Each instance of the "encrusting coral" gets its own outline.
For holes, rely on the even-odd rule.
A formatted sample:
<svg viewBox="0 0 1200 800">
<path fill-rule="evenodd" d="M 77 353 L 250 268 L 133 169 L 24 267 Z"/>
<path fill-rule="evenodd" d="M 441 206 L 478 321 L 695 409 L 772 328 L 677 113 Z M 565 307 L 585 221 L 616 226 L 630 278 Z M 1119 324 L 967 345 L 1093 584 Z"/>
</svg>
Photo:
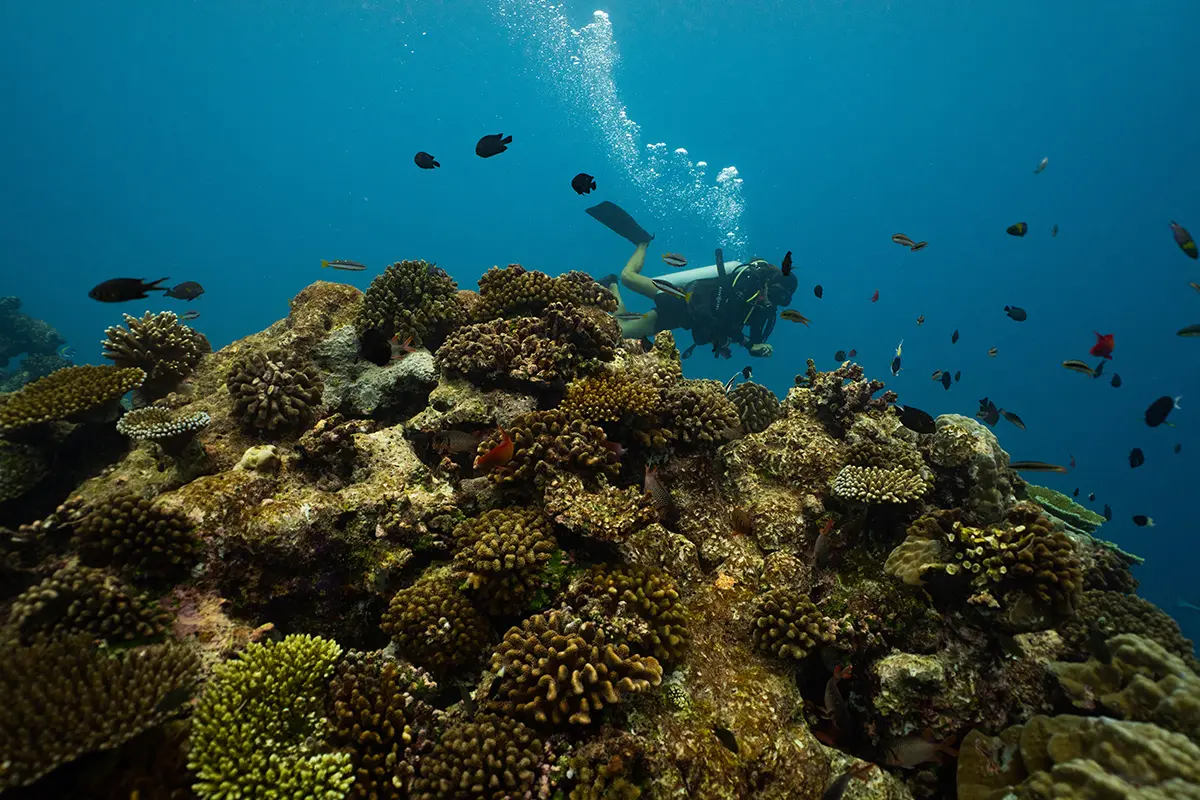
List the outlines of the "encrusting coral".
<svg viewBox="0 0 1200 800">
<path fill-rule="evenodd" d="M 474 660 L 490 640 L 490 631 L 486 620 L 452 578 L 445 576 L 426 576 L 396 593 L 391 600 L 380 626 L 395 642 L 400 653 L 420 665 L 439 673 Z"/>
<path fill-rule="evenodd" d="M 435 349 L 449 330 L 461 323 L 463 313 L 456 299 L 457 284 L 443 271 L 424 261 L 402 261 L 390 265 L 374 279 L 367 290 L 355 322 L 355 327 L 360 334 L 370 328 L 377 330 L 386 338 L 396 337 L 401 344 L 411 339 L 411 346 Z"/>
<path fill-rule="evenodd" d="M 271 432 L 284 428 L 294 428 L 307 424 L 316 414 L 321 402 L 323 386 L 320 376 L 315 367 L 292 355 L 286 355 L 278 350 L 266 354 L 252 353 L 234 361 L 226 383 L 233 401 L 235 413 L 247 427 Z"/>
<path fill-rule="evenodd" d="M 902 504 L 918 500 L 928 491 L 929 486 L 917 472 L 903 468 L 884 469 L 877 467 L 864 467 L 847 464 L 836 476 L 832 485 L 833 493 L 843 499 L 869 504 L 889 503 Z"/>
<path fill-rule="evenodd" d="M 553 611 L 548 614 L 537 614 L 510 629 L 492 656 L 491 667 L 498 675 L 492 706 L 508 714 L 521 717 L 538 724 L 569 725 L 588 725 L 596 721 L 604 707 L 619 704 L 625 696 L 645 691 L 661 683 L 663 670 L 656 659 L 633 654 L 627 645 L 610 643 L 603 629 L 593 622 L 583 622 L 565 611 Z"/>
<path fill-rule="evenodd" d="M 743 428 L 747 431 L 753 433 L 761 432 L 782 415 L 782 408 L 779 400 L 769 388 L 758 383 L 747 381 L 736 386 L 728 393 L 728 397 L 736 409 Z"/>
<path fill-rule="evenodd" d="M 117 423 L 117 430 L 131 439 L 157 441 L 172 440 L 189 437 L 210 424 L 211 420 L 209 413 L 201 411 L 188 415 L 179 415 L 169 408 L 157 406 L 149 406 L 127 412 Z"/>
<path fill-rule="evenodd" d="M 9 625 L 26 645 L 41 633 L 62 636 L 77 633 L 85 633 L 96 639 L 115 643 L 156 638 L 164 633 L 172 617 L 145 600 L 136 592 L 105 571 L 76 565 L 67 565 L 15 598 L 10 610 Z"/>
<path fill-rule="evenodd" d="M 41 639 L 23 647 L 12 641 L 0 641 L 0 741 L 0 791 L 29 784 L 50 771 L 89 752 L 114 748 L 162 721 L 177 710 L 182 701 L 171 703 L 169 697 L 191 687 L 197 679 L 199 661 L 190 649 L 175 645 L 159 645 L 111 654 L 95 648 L 89 634 L 49 640 Z"/>
<path fill-rule="evenodd" d="M 235 658 L 216 665 L 194 709 L 188 765 L 198 778 L 193 790 L 204 800 L 233 800 L 251 797 L 301 797 L 328 800 L 344 797 L 355 779 L 350 753 L 330 751 L 324 742 L 326 682 L 343 651 L 336 642 L 307 635 L 289 635 L 280 642 L 252 643 Z"/>
<path fill-rule="evenodd" d="M 454 558 L 455 567 L 466 576 L 466 584 L 473 598 L 489 613 L 496 614 L 522 608 L 539 584 L 541 570 L 550 559 L 557 546 L 551 532 L 550 523 L 541 512 L 532 508 L 511 507 L 486 511 L 478 517 L 466 520 L 458 525 L 454 533 L 458 548 Z"/>
<path fill-rule="evenodd" d="M 143 370 L 147 376 L 140 393 L 153 400 L 169 392 L 191 374 L 202 357 L 211 351 L 211 346 L 204 335 L 181 323 L 173 312 L 166 311 L 155 314 L 147 311 L 140 319 L 127 314 L 123 315 L 126 327 L 114 326 L 106 329 L 106 339 L 102 341 L 104 356 L 119 367 L 136 367 Z"/>
<path fill-rule="evenodd" d="M 532 730 L 517 720 L 494 714 L 477 714 L 474 719 L 461 721 L 446 730 L 430 754 L 422 758 L 410 794 L 414 800 L 457 800 L 461 798 L 524 798 L 534 788 L 543 754 L 543 744 Z"/>
<path fill-rule="evenodd" d="M 118 400 L 127 393 L 141 386 L 146 374 L 142 369 L 84 365 L 64 368 L 29 384 L 8 396 L 0 407 L 0 430 L 14 430 L 45 422 L 70 419 L 78 415 L 98 409 Z"/>
<path fill-rule="evenodd" d="M 159 509 L 150 501 L 127 491 L 90 506 L 79 516 L 74 528 L 73 544 L 79 548 L 81 558 L 90 565 L 115 567 L 128 573 L 138 580 L 153 581 L 178 577 L 191 566 L 197 555 L 197 543 L 191 524 L 181 515 Z"/>
<path fill-rule="evenodd" d="M 831 643 L 836 639 L 832 624 L 808 598 L 794 589 L 779 588 L 771 590 L 762 596 L 752 622 L 752 637 L 755 647 L 784 659 L 804 660 L 823 645 Z"/>
</svg>

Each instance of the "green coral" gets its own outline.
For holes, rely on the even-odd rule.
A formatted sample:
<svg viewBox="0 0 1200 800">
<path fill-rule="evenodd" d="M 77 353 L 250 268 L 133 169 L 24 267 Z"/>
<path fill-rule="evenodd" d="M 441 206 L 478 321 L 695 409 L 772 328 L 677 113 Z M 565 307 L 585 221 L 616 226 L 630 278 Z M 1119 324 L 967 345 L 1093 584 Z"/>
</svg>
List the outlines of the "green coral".
<svg viewBox="0 0 1200 800">
<path fill-rule="evenodd" d="M 735 407 L 743 428 L 750 433 L 759 433 L 783 415 L 782 407 L 776 395 L 767 387 L 757 383 L 747 381 L 733 388 L 728 394 L 729 400 Z"/>
<path fill-rule="evenodd" d="M 600 565 L 590 569 L 573 589 L 575 599 L 572 605 L 579 609 L 580 616 L 602 625 L 615 643 L 628 645 L 633 653 L 652 656 L 664 665 L 679 661 L 690 640 L 687 616 L 675 583 L 668 574 L 661 570 L 637 565 L 623 566 Z"/>
<path fill-rule="evenodd" d="M 661 683 L 662 669 L 656 659 L 633 654 L 627 645 L 610 643 L 603 629 L 592 622 L 583 622 L 566 612 L 554 611 L 548 614 L 538 614 L 511 628 L 492 656 L 491 667 L 499 676 L 492 705 L 506 714 L 525 718 L 538 724 L 569 725 L 588 725 L 596 721 L 599 713 L 607 706 L 618 704 L 627 696 L 645 691 Z"/>
<path fill-rule="evenodd" d="M 1067 495 L 1048 488 L 1026 483 L 1024 493 L 1026 497 L 1036 503 L 1049 515 L 1062 521 L 1071 531 L 1092 534 L 1106 521 L 1104 517 L 1077 503 Z"/>
<path fill-rule="evenodd" d="M 105 571 L 77 565 L 70 565 L 60 569 L 15 599 L 10 610 L 9 624 L 27 644 L 39 633 L 61 636 L 77 633 L 88 633 L 92 638 L 116 643 L 154 638 L 164 633 L 172 618 Z"/>
<path fill-rule="evenodd" d="M 422 260 L 397 262 L 389 266 L 373 280 L 367 291 L 354 325 L 360 334 L 369 328 L 377 329 L 387 338 L 395 337 L 402 343 L 411 338 L 413 346 L 435 349 L 447 332 L 462 322 L 463 312 L 456 298 L 458 286 L 445 272 Z"/>
<path fill-rule="evenodd" d="M 192 685 L 197 679 L 199 664 L 193 652 L 185 647 L 162 645 L 123 651 L 113 655 L 94 647 L 89 636 L 81 635 L 49 640 L 41 639 L 25 647 L 14 641 L 0 641 L 0 735 L 0 791 L 30 784 L 53 769 L 90 752 L 115 748 L 165 719 L 177 710 L 179 703 L 169 702 L 169 696 Z"/>
<path fill-rule="evenodd" d="M 125 413 L 117 423 L 117 431 L 135 440 L 164 441 L 188 438 L 211 423 L 210 414 L 202 411 L 187 415 L 179 415 L 167 407 L 149 406 Z"/>
<path fill-rule="evenodd" d="M 781 588 L 768 591 L 760 600 L 752 624 L 752 639 L 756 648 L 784 659 L 803 660 L 821 646 L 834 643 L 835 637 L 831 624 L 809 598 L 794 589 Z"/>
<path fill-rule="evenodd" d="M 535 508 L 510 507 L 486 511 L 478 517 L 464 521 L 456 529 L 454 535 L 459 548 L 454 557 L 455 567 L 466 576 L 466 583 L 474 598 L 491 614 L 499 614 L 523 607 L 540 583 L 540 573 L 557 548 L 549 521 Z"/>
<path fill-rule="evenodd" d="M 14 430 L 50 421 L 69 419 L 115 402 L 125 394 L 142 385 L 146 375 L 142 369 L 87 365 L 67 367 L 26 385 L 19 390 L 5 397 L 0 407 L 0 430 Z"/>
<path fill-rule="evenodd" d="M 490 640 L 490 631 L 486 620 L 451 577 L 440 575 L 425 575 L 411 586 L 400 590 L 394 595 L 382 620 L 380 628 L 395 641 L 400 653 L 420 665 L 440 673 L 473 661 Z"/>
<path fill-rule="evenodd" d="M 106 329 L 106 338 L 102 343 L 105 358 L 110 359 L 117 367 L 135 367 L 143 370 L 147 377 L 141 389 L 142 394 L 155 399 L 169 392 L 192 373 L 202 357 L 211 351 L 211 346 L 204 335 L 181 323 L 173 312 L 167 311 L 156 314 L 147 311 L 140 319 L 127 314 L 123 315 L 127 327 L 115 326 Z"/>
<path fill-rule="evenodd" d="M 534 788 L 543 754 L 543 745 L 532 730 L 519 721 L 492 714 L 477 714 L 474 719 L 461 721 L 445 731 L 430 754 L 421 759 L 410 795 L 415 800 L 452 800 L 475 798 L 523 798 Z"/>
<path fill-rule="evenodd" d="M 293 354 L 273 351 L 265 353 L 249 353 L 234 360 L 225 383 L 233 401 L 233 413 L 248 428 L 273 432 L 280 429 L 303 427 L 316 415 L 322 400 L 323 384 L 316 368 Z"/>
<path fill-rule="evenodd" d="M 198 778 L 193 790 L 204 800 L 232 800 L 254 797 L 338 799 L 346 796 L 355 778 L 350 754 L 329 752 L 323 742 L 326 682 L 343 650 L 336 642 L 307 635 L 290 635 L 277 643 L 251 643 L 238 657 L 215 666 L 195 709 L 190 740 L 189 766 Z"/>
<path fill-rule="evenodd" d="M 180 514 L 159 509 L 150 501 L 129 492 L 124 492 L 91 506 L 77 519 L 73 541 L 85 563 L 95 566 L 113 566 L 143 581 L 171 580 L 180 576 L 193 565 L 197 556 L 197 540 L 187 519 Z"/>
</svg>

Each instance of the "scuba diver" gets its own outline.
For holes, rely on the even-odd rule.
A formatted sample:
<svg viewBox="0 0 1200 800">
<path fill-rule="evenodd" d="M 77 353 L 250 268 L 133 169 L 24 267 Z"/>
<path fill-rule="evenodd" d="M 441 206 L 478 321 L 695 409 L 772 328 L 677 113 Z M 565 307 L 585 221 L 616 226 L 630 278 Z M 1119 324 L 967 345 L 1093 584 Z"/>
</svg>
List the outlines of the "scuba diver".
<svg viewBox="0 0 1200 800">
<path fill-rule="evenodd" d="M 796 275 L 784 275 L 779 268 L 761 259 L 725 265 L 720 248 L 716 252 L 716 265 L 653 279 L 642 275 L 647 249 L 653 238 L 619 207 L 607 201 L 587 209 L 587 213 L 635 245 L 635 249 L 619 276 L 609 275 L 599 281 L 618 298 L 617 315 L 628 314 L 620 292 L 620 285 L 655 302 L 655 308 L 640 317 L 620 320 L 623 338 L 646 338 L 661 330 L 681 328 L 691 331 L 693 340 L 684 357 L 698 344 L 712 344 L 714 355 L 731 358 L 730 345 L 742 345 L 755 357 L 769 357 L 774 349 L 766 341 L 776 325 L 778 309 L 789 304 L 798 285 Z M 676 292 L 659 288 L 665 283 Z"/>
</svg>

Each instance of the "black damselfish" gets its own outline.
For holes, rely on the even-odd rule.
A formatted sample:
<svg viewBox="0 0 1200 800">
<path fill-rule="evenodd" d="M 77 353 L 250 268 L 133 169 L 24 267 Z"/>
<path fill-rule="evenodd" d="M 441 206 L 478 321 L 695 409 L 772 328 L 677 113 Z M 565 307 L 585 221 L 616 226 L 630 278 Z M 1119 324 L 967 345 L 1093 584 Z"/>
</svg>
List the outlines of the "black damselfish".
<svg viewBox="0 0 1200 800">
<path fill-rule="evenodd" d="M 159 285 L 169 279 L 165 277 L 152 282 L 147 282 L 143 279 L 125 278 L 116 278 L 105 281 L 89 291 L 88 296 L 98 301 L 114 303 L 147 298 L 149 291 L 167 291 Z"/>
<path fill-rule="evenodd" d="M 575 192 L 581 195 L 588 194 L 597 187 L 594 177 L 585 173 L 579 173 L 571 180 L 571 185 Z"/>
<path fill-rule="evenodd" d="M 478 142 L 475 149 L 476 154 L 482 158 L 488 158 L 494 156 L 507 150 L 507 145 L 514 141 L 511 135 L 505 137 L 503 133 L 483 136 Z"/>
</svg>

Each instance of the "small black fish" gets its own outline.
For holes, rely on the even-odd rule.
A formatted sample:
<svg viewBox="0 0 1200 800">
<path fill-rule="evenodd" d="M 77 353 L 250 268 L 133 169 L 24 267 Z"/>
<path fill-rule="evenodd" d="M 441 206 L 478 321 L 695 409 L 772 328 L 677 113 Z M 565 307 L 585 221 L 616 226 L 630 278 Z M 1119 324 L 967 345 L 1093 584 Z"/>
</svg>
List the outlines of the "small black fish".
<svg viewBox="0 0 1200 800">
<path fill-rule="evenodd" d="M 1006 305 L 1004 310 L 1009 317 L 1015 321 L 1022 322 L 1027 319 L 1027 314 L 1025 310 L 1019 307 Z"/>
<path fill-rule="evenodd" d="M 1165 423 L 1171 411 L 1180 408 L 1179 403 L 1180 397 L 1172 398 L 1168 396 L 1162 396 L 1153 402 L 1147 409 L 1144 416 L 1146 424 L 1151 427 L 1156 427 Z"/>
<path fill-rule="evenodd" d="M 793 267 L 792 251 L 787 251 L 782 261 L 781 271 L 784 276 L 790 275 L 792 271 Z"/>
<path fill-rule="evenodd" d="M 419 151 L 414 157 L 414 161 L 417 166 L 422 169 L 428 170 L 441 167 L 440 163 L 436 160 L 434 156 L 424 151 Z"/>
<path fill-rule="evenodd" d="M 844 795 L 851 780 L 855 778 L 860 778 L 874 766 L 874 762 L 865 762 L 856 766 L 849 768 L 835 779 L 825 790 L 821 796 L 821 800 L 840 800 Z"/>
<path fill-rule="evenodd" d="M 507 145 L 511 143 L 513 139 L 511 135 L 506 137 L 501 133 L 499 134 L 486 135 L 479 140 L 476 146 L 475 151 L 478 156 L 482 158 L 488 158 L 494 156 L 507 150 Z"/>
<path fill-rule="evenodd" d="M 1181 443 L 1176 443 L 1173 449 L 1173 453 L 1179 454 L 1181 451 L 1182 447 Z"/>
<path fill-rule="evenodd" d="M 819 284 L 814 287 L 814 295 L 819 299 L 823 297 L 823 286 Z"/>
<path fill-rule="evenodd" d="M 571 184 L 572 188 L 580 195 L 588 194 L 597 187 L 594 177 L 585 173 L 579 173 L 572 179 Z"/>
<path fill-rule="evenodd" d="M 735 735 L 729 730 L 721 726 L 714 726 L 713 731 L 721 743 L 725 747 L 735 754 L 739 753 L 739 746 Z"/>
<path fill-rule="evenodd" d="M 846 351 L 840 350 L 835 352 L 834 357 L 836 361 L 841 362 L 845 361 L 847 356 Z"/>
<path fill-rule="evenodd" d="M 698 344 L 694 342 L 681 353 L 681 359 L 686 359 L 690 357 Z"/>
<path fill-rule="evenodd" d="M 1010 235 L 1017 237 L 1023 237 L 1027 233 L 1028 225 L 1023 222 L 1019 222 L 1007 227 L 1006 232 Z"/>
<path fill-rule="evenodd" d="M 954 375 L 954 380 L 955 382 L 959 382 L 961 378 L 961 371 L 956 371 Z"/>
<path fill-rule="evenodd" d="M 891 363 L 891 371 L 894 377 L 898 374 L 901 369 L 901 356 L 897 355 L 894 358 Z"/>
<path fill-rule="evenodd" d="M 168 714 L 180 708 L 194 696 L 196 688 L 194 684 L 187 683 L 169 691 L 159 700 L 154 709 L 156 713 L 161 713 Z"/>
<path fill-rule="evenodd" d="M 1092 653 L 1101 664 L 1110 665 L 1112 662 L 1112 654 L 1107 642 L 1107 638 L 1104 632 L 1094 622 L 1089 623 L 1089 633 L 1088 635 L 1089 647 Z"/>
<path fill-rule="evenodd" d="M 945 390 L 949 390 L 952 382 L 952 375 L 948 371 L 942 372 L 941 382 Z"/>
<path fill-rule="evenodd" d="M 112 303 L 148 298 L 147 291 L 166 291 L 160 284 L 169 279 L 164 277 L 153 282 L 146 282 L 145 279 L 121 278 L 110 279 L 99 284 L 89 291 L 88 296 L 95 300 Z"/>
<path fill-rule="evenodd" d="M 179 284 L 164 292 L 164 296 L 182 300 L 191 301 L 205 292 L 204 288 L 198 282 L 192 281 L 187 281 Z"/>
<path fill-rule="evenodd" d="M 1103 372 L 1105 361 L 1100 361 L 1097 365 L 1093 370 L 1092 374 L 1094 378 L 1098 378 Z"/>
<path fill-rule="evenodd" d="M 903 406 L 898 405 L 894 407 L 898 410 L 901 424 L 912 431 L 922 434 L 932 434 L 936 432 L 936 427 L 934 418 L 926 412 L 912 406 L 907 405 Z"/>
<path fill-rule="evenodd" d="M 1079 489 L 1080 488 L 1076 487 L 1073 492 L 1072 496 L 1074 497 L 1078 497 L 1079 493 Z"/>
<path fill-rule="evenodd" d="M 1089 493 L 1088 498 L 1089 502 L 1094 502 L 1096 498 L 1096 496 L 1094 492 L 1093 493 Z"/>
<path fill-rule="evenodd" d="M 1111 508 L 1108 504 L 1104 504 L 1103 511 L 1103 515 L 1106 521 L 1111 521 L 1112 517 L 1112 512 Z"/>
<path fill-rule="evenodd" d="M 1122 384 L 1122 380 L 1119 374 L 1113 374 L 1111 381 L 1111 386 L 1115 388 L 1119 388 Z"/>
<path fill-rule="evenodd" d="M 191 321 L 200 318 L 200 312 L 195 310 L 188 310 L 179 315 L 179 319 L 185 321 Z"/>
<path fill-rule="evenodd" d="M 994 426 L 998 421 L 1000 416 L 999 409 L 991 402 L 989 398 L 985 397 L 979 401 L 979 409 L 975 416 L 989 426 Z"/>
<path fill-rule="evenodd" d="M 748 381 L 752 378 L 752 366 L 745 366 L 742 371 L 743 378 Z"/>
<path fill-rule="evenodd" d="M 954 344 L 959 340 L 959 330 L 956 328 L 952 335 L 951 339 L 951 343 Z"/>
<path fill-rule="evenodd" d="M 1155 524 L 1152 518 L 1145 515 L 1134 515 L 1131 520 L 1139 527 L 1154 527 Z"/>
<path fill-rule="evenodd" d="M 1143 451 L 1139 448 L 1135 447 L 1130 451 L 1129 458 L 1129 463 L 1131 468 L 1136 468 L 1144 464 L 1145 460 Z"/>
<path fill-rule="evenodd" d="M 392 354 L 391 344 L 386 336 L 376 328 L 368 328 L 359 336 L 359 355 L 364 359 L 380 367 L 386 366 L 391 362 Z"/>
</svg>

